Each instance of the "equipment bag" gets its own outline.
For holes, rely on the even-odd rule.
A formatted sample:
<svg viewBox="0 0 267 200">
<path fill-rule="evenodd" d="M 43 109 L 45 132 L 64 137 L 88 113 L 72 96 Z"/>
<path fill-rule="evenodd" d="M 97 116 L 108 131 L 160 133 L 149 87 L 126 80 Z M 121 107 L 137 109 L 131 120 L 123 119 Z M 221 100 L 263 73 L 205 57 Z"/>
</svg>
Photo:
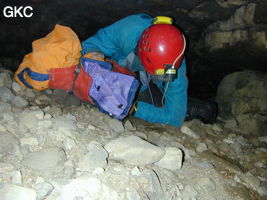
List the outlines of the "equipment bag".
<svg viewBox="0 0 267 200">
<path fill-rule="evenodd" d="M 88 91 L 89 95 L 98 109 L 102 112 L 105 113 L 114 118 L 121 120 L 127 116 L 130 109 L 132 105 L 136 92 L 139 86 L 138 80 L 133 76 L 111 71 L 112 69 L 112 65 L 106 62 L 93 60 L 88 58 L 81 58 L 81 67 L 92 79 L 90 90 Z M 75 94 L 75 88 L 74 91 Z"/>
<path fill-rule="evenodd" d="M 56 25 L 52 32 L 43 38 L 36 40 L 32 43 L 32 52 L 24 56 L 23 60 L 15 74 L 15 78 L 18 83 L 25 87 L 32 89 L 39 90 L 43 90 L 49 88 L 50 70 L 55 69 L 61 70 L 64 68 L 70 68 L 66 71 L 71 71 L 73 67 L 78 64 L 81 56 L 80 52 L 82 48 L 79 40 L 75 32 L 73 32 L 71 28 L 64 26 Z M 62 79 L 65 83 L 68 80 Z M 61 84 L 64 85 L 64 83 Z"/>
<path fill-rule="evenodd" d="M 127 116 L 137 90 L 139 83 L 128 69 L 124 69 L 115 62 L 112 63 L 114 67 L 109 63 L 104 61 L 81 57 L 81 45 L 77 36 L 70 28 L 60 25 L 56 25 L 53 31 L 45 37 L 33 42 L 33 49 L 32 53 L 26 55 L 15 74 L 15 79 L 23 86 L 31 89 L 42 90 L 50 88 L 53 89 L 61 89 L 69 92 L 73 92 L 75 96 L 84 101 L 93 104 L 95 104 L 100 111 L 120 120 Z"/>
</svg>

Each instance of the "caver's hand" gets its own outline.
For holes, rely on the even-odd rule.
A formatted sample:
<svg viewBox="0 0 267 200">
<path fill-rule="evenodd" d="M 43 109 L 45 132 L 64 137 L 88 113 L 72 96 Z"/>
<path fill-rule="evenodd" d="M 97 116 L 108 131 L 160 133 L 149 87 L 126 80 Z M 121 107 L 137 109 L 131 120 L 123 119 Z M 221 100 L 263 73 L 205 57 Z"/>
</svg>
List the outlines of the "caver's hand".
<svg viewBox="0 0 267 200">
<path fill-rule="evenodd" d="M 129 111 L 129 115 L 133 115 L 137 110 L 137 102 L 134 102 L 132 105 L 132 106 Z"/>
<path fill-rule="evenodd" d="M 105 57 L 103 53 L 99 52 L 88 52 L 90 53 L 86 53 L 83 57 L 84 57 L 96 60 L 104 61 Z"/>
</svg>

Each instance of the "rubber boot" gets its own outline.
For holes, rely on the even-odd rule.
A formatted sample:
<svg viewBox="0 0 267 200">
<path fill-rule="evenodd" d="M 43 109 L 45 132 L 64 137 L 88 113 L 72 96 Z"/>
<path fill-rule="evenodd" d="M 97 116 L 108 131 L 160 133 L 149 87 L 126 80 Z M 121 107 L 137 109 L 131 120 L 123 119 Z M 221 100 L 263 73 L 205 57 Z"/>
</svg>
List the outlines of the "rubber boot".
<svg viewBox="0 0 267 200">
<path fill-rule="evenodd" d="M 187 112 L 185 121 L 191 120 L 194 119 L 199 119 L 204 123 L 208 124 L 212 124 L 216 122 L 217 117 L 218 113 L 218 105 L 216 102 L 212 101 L 207 101 L 199 100 L 194 98 L 188 97 Z"/>
</svg>

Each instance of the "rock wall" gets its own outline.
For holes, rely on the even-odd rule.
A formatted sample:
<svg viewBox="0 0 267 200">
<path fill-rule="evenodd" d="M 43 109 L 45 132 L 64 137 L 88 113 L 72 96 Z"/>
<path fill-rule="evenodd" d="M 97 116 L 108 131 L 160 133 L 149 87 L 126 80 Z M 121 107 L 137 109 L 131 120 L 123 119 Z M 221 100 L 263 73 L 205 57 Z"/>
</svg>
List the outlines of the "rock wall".
<svg viewBox="0 0 267 200">
<path fill-rule="evenodd" d="M 227 75 L 221 82 L 218 87 L 216 100 L 219 104 L 220 116 L 228 119 L 232 118 L 234 123 L 239 126 L 242 132 L 249 135 L 260 135 L 264 136 L 267 128 L 267 74 L 258 73 L 253 71 L 244 71 L 242 72 L 237 72 Z"/>
<path fill-rule="evenodd" d="M 246 71 L 242 72 L 236 72 L 232 74 L 227 75 L 222 81 L 219 85 L 217 92 L 217 96 L 216 100 L 220 105 L 220 109 L 221 113 L 236 115 L 240 114 L 251 113 L 255 113 L 263 115 L 267 115 L 267 75 L 250 71 Z"/>
</svg>

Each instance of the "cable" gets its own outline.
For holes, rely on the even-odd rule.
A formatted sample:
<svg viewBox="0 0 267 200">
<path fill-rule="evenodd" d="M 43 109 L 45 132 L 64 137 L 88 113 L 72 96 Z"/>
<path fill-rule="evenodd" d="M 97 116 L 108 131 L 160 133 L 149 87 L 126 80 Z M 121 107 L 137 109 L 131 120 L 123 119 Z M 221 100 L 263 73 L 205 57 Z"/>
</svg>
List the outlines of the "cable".
<svg viewBox="0 0 267 200">
<path fill-rule="evenodd" d="M 164 106 L 164 102 L 165 96 L 168 90 L 169 84 L 171 82 L 168 81 L 163 94 L 162 100 L 161 104 L 162 102 L 162 106 Z"/>
<path fill-rule="evenodd" d="M 184 43 L 183 49 L 180 54 L 175 60 L 172 65 L 173 67 L 175 64 L 184 53 L 186 46 L 186 41 L 184 35 L 182 34 L 183 39 Z"/>
<path fill-rule="evenodd" d="M 173 67 L 175 64 L 184 53 L 186 46 L 186 41 L 184 35 L 182 34 L 183 39 L 184 43 L 183 49 L 182 50 L 180 54 L 174 61 L 172 65 Z M 163 107 L 164 103 L 165 96 L 168 90 L 169 85 L 169 81 L 168 81 L 166 86 L 165 89 L 162 99 L 162 105 Z"/>
<path fill-rule="evenodd" d="M 155 106 L 154 100 L 151 90 L 148 80 L 147 73 L 145 73 L 146 75 L 146 79 L 147 85 L 149 92 L 151 100 L 153 105 Z"/>
</svg>

